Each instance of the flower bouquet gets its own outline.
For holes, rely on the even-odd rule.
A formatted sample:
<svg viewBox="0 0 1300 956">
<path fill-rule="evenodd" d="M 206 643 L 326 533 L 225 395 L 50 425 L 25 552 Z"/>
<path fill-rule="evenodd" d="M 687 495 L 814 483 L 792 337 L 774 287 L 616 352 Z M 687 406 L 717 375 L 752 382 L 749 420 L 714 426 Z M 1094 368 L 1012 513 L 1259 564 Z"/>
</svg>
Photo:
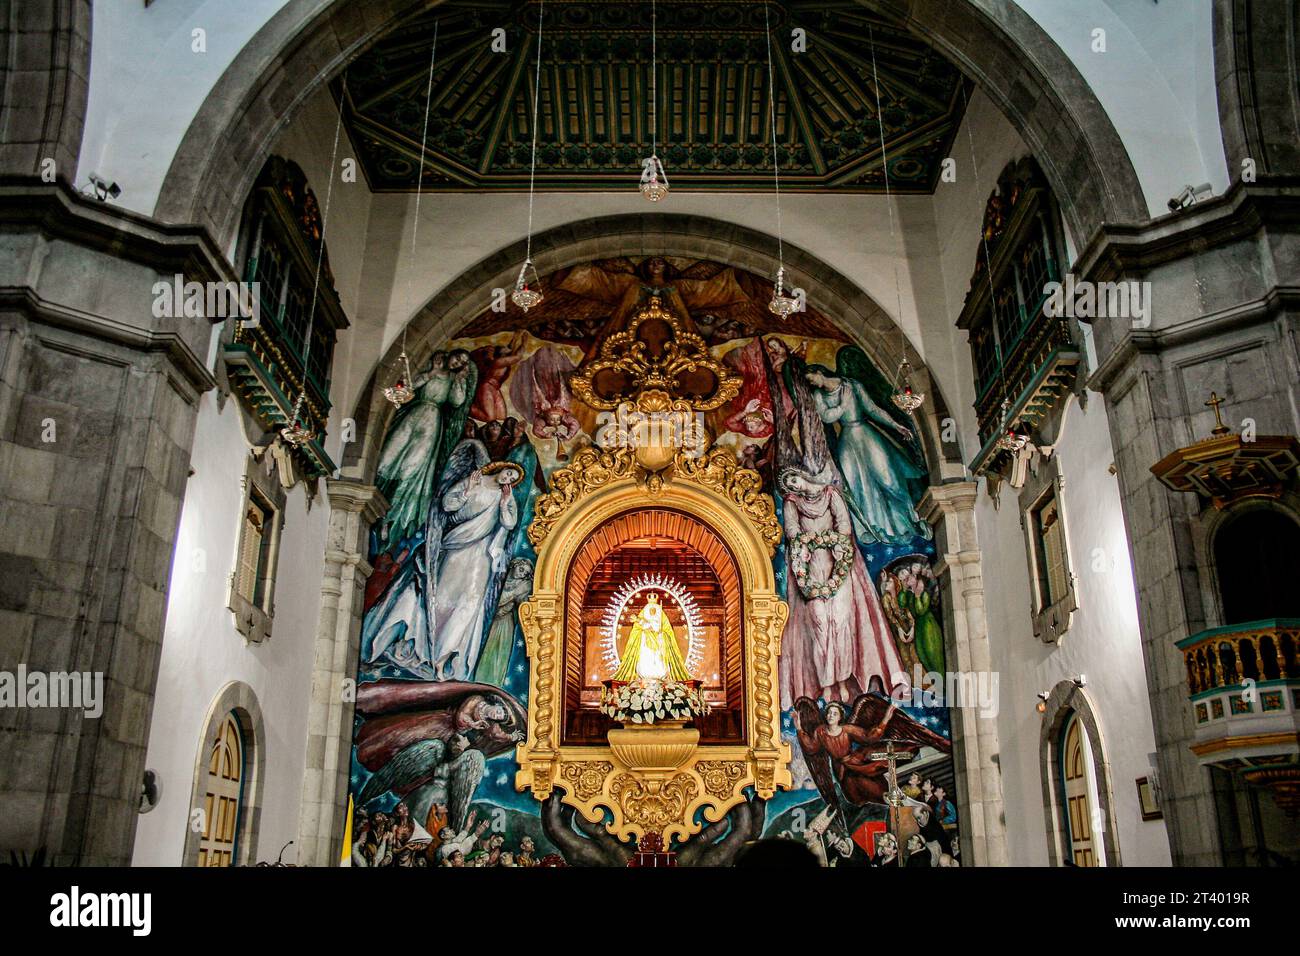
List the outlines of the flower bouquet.
<svg viewBox="0 0 1300 956">
<path fill-rule="evenodd" d="M 709 707 L 701 691 L 701 682 L 697 680 L 679 681 L 639 678 L 632 681 L 605 681 L 601 694 L 600 711 L 610 717 L 626 724 L 652 724 L 658 721 L 685 721 L 709 712 Z"/>
</svg>

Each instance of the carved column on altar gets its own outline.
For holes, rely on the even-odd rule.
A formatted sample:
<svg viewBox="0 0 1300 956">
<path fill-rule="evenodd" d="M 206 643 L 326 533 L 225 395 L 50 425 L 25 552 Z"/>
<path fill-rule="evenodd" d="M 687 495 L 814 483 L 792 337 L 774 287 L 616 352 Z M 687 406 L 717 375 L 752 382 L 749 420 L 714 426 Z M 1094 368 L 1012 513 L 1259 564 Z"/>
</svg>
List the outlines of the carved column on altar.
<svg viewBox="0 0 1300 956">
<path fill-rule="evenodd" d="M 978 483 L 966 481 L 933 486 L 926 490 L 917 511 L 933 527 L 937 553 L 935 571 L 942 588 L 946 658 L 949 669 L 970 674 L 988 673 L 992 668 L 986 621 L 981 558 L 976 532 L 974 510 Z M 990 866 L 1007 864 L 1005 814 L 1000 767 L 1000 743 L 995 716 L 983 716 L 976 707 L 961 707 L 951 702 L 953 752 L 958 794 L 963 814 L 960 834 L 963 864 Z"/>
<path fill-rule="evenodd" d="M 340 858 L 347 811 L 355 677 L 364 604 L 365 585 L 372 569 L 367 559 L 369 530 L 388 510 L 389 503 L 375 487 L 355 480 L 331 479 L 326 482 L 331 511 L 327 535 L 308 719 L 308 742 L 297 840 L 299 865 L 336 865 Z"/>
</svg>

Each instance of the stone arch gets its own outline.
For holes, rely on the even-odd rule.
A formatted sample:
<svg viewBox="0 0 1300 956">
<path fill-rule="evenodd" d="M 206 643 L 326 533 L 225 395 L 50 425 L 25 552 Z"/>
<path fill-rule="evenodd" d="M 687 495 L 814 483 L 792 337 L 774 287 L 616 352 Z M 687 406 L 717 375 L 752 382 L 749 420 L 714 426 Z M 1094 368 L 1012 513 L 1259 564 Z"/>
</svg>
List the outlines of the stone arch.
<svg viewBox="0 0 1300 956">
<path fill-rule="evenodd" d="M 1300 171 L 1300 89 L 1295 80 L 1300 67 L 1300 0 L 1257 2 L 1250 0 L 1215 0 L 1213 11 L 1213 38 L 1218 107 L 1226 162 L 1230 179 L 1240 178 L 1244 159 L 1254 160 L 1257 174 L 1294 174 Z M 1270 109 L 1260 109 L 1264 103 L 1271 104 Z"/>
<path fill-rule="evenodd" d="M 763 232 L 701 216 L 677 214 L 623 214 L 583 220 L 550 229 L 533 237 L 533 255 L 552 270 L 599 258 L 658 254 L 719 259 L 762 275 L 774 275 L 778 264 L 776 237 Z M 893 319 L 854 282 L 812 254 L 787 242 L 783 245 L 786 270 L 808 289 L 808 303 L 836 320 L 842 329 L 865 350 L 884 373 L 891 376 L 902 360 L 901 333 Z M 416 313 L 407 326 L 406 346 L 412 365 L 418 367 L 491 301 L 493 288 L 511 288 L 526 250 L 522 239 L 485 258 L 439 291 Z M 379 370 L 394 368 L 402 346 L 398 336 L 378 362 L 352 411 L 360 441 L 350 446 L 342 464 L 350 476 L 372 481 L 384 430 L 393 408 L 383 397 Z M 919 356 L 915 343 L 908 342 L 908 355 L 915 368 L 914 382 L 928 397 L 917 416 L 932 481 L 965 473 L 958 442 L 942 442 L 942 421 L 950 415 L 949 407 Z"/>
<path fill-rule="evenodd" d="M 250 865 L 256 861 L 265 776 L 266 746 L 266 733 L 261 707 L 252 688 L 241 681 L 231 681 L 224 686 L 210 705 L 205 721 L 203 733 L 198 739 L 189 812 L 186 816 L 187 832 L 181 865 L 192 866 L 197 856 L 201 834 L 191 824 L 194 812 L 203 808 L 207 770 L 208 750 L 227 714 L 233 713 L 243 736 L 245 751 L 245 779 L 236 855 L 236 865 Z"/>
<path fill-rule="evenodd" d="M 859 0 L 862 4 L 921 36 L 975 81 L 1005 115 L 1037 157 L 1062 204 L 1062 215 L 1079 249 L 1105 221 L 1146 220 L 1148 211 L 1132 163 L 1106 112 L 1069 58 L 1024 10 L 1003 0 Z M 218 81 L 189 126 L 164 180 L 155 214 L 167 222 L 196 222 L 210 230 L 221 248 L 230 247 L 242 202 L 276 137 L 320 85 L 340 73 L 350 59 L 405 20 L 435 5 L 431 0 L 376 0 L 361 5 L 339 0 L 291 0 L 262 27 Z"/>
<path fill-rule="evenodd" d="M 1256 512 L 1269 512 L 1277 515 L 1279 519 L 1300 526 L 1300 494 L 1287 490 L 1278 500 L 1262 497 L 1249 497 L 1231 504 L 1224 508 L 1205 509 L 1192 524 L 1192 543 L 1196 556 L 1207 625 L 1222 626 L 1228 623 L 1223 602 L 1223 590 L 1217 553 L 1217 539 L 1220 532 L 1241 515 Z"/>
<path fill-rule="evenodd" d="M 1107 867 L 1121 865 L 1110 770 L 1102 733 L 1089 697 L 1072 679 L 1059 682 L 1049 693 L 1040 725 L 1040 768 L 1049 859 L 1050 866 L 1063 866 L 1061 815 L 1065 805 L 1064 786 L 1056 769 L 1059 763 L 1062 731 L 1072 713 L 1082 722 L 1089 742 L 1096 779 L 1098 806 L 1103 821 L 1101 838 Z"/>
<path fill-rule="evenodd" d="M 4 150 L 0 154 L 0 173 L 24 176 L 41 176 L 45 160 L 54 159 L 57 179 L 73 184 L 83 135 L 89 88 L 92 8 L 91 0 L 50 0 L 37 4 L 0 0 L 0 23 L 5 39 L 0 45 L 0 101 L 6 105 L 3 127 Z"/>
</svg>

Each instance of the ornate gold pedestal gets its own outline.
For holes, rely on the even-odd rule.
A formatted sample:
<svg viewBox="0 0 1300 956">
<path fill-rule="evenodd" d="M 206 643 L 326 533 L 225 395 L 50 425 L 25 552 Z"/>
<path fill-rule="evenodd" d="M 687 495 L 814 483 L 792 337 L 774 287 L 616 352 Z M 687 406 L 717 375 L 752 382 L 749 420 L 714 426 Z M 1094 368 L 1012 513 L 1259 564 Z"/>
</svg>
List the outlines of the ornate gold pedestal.
<svg viewBox="0 0 1300 956">
<path fill-rule="evenodd" d="M 695 834 L 747 799 L 747 788 L 764 800 L 791 783 L 789 745 L 781 740 L 776 661 L 789 608 L 777 595 L 771 559 L 782 536 L 771 497 L 762 492 L 760 475 L 740 467 L 732 450 L 682 441 L 686 428 L 669 431 L 639 425 L 624 439 L 581 449 L 570 464 L 551 475 L 549 493 L 538 498 L 528 536 L 537 550 L 533 595 L 518 610 L 530 663 L 527 736 L 517 749 L 516 787 L 546 801 L 559 788 L 562 800 L 591 822 L 607 821 L 607 831 L 622 841 L 660 833 L 665 844 Z M 701 744 L 699 732 L 678 724 L 633 725 L 609 731 L 608 746 L 564 742 L 566 615 L 578 612 L 568 588 L 570 566 L 588 538 L 611 521 L 648 507 L 676 512 L 711 529 L 733 558 L 740 585 L 743 700 L 743 738 L 724 744 Z M 629 320 L 627 328 L 606 338 L 598 358 L 586 361 L 569 379 L 576 396 L 593 409 L 632 408 L 649 423 L 702 421 L 701 413 L 721 407 L 738 393 L 741 378 L 710 355 L 705 341 L 655 296 Z"/>
<path fill-rule="evenodd" d="M 629 770 L 641 773 L 648 782 L 661 782 L 688 762 L 698 747 L 700 735 L 698 730 L 684 726 L 686 721 L 663 721 L 653 724 L 631 724 L 622 728 L 611 729 L 608 734 L 611 751 L 617 763 Z"/>
</svg>

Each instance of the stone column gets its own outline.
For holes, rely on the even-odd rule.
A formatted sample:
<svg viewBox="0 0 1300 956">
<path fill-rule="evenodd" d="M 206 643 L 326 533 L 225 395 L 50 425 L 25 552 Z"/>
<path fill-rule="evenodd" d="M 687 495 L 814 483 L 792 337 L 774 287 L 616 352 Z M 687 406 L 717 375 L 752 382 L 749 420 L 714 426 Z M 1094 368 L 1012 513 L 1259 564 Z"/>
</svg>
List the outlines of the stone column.
<svg viewBox="0 0 1300 956">
<path fill-rule="evenodd" d="M 300 865 L 336 865 L 340 860 L 348 797 L 355 684 L 365 585 L 373 567 L 367 561 L 369 529 L 387 512 L 388 502 L 375 487 L 351 479 L 329 479 L 326 483 L 331 511 L 327 538 L 309 708 L 307 752 L 297 843 Z"/>
<path fill-rule="evenodd" d="M 943 590 L 945 653 L 949 669 L 974 674 L 988 674 L 992 669 L 986 622 L 981 556 L 977 541 L 974 513 L 978 484 L 968 480 L 929 487 L 918 506 L 918 512 L 934 529 L 937 557 L 935 572 Z M 963 861 L 966 865 L 997 866 L 1007 864 L 1005 817 L 1000 766 L 1000 748 L 996 717 L 982 717 L 978 709 L 953 707 L 951 711 L 953 747 L 959 803 L 963 811 L 960 828 Z"/>
<path fill-rule="evenodd" d="M 1300 205 L 1295 176 L 1260 176 L 1256 184 L 1237 183 L 1224 194 L 1144 224 L 1104 226 L 1080 255 L 1074 270 L 1082 279 L 1097 282 L 1145 281 L 1146 316 L 1104 315 L 1091 323 L 1098 364 L 1087 385 L 1104 395 L 1132 560 L 1157 755 L 1162 807 L 1174 865 L 1218 866 L 1234 847 L 1221 845 L 1213 781 L 1189 749 L 1195 734 L 1183 660 L 1174 642 L 1221 622 L 1211 569 L 1202 567 L 1194 544 L 1214 507 L 1195 496 L 1167 490 L 1149 468 L 1173 450 L 1210 436 L 1216 416 L 1204 403 L 1212 391 L 1224 398 L 1223 421 L 1239 431 L 1248 418 L 1259 434 L 1300 434 L 1300 392 L 1295 371 L 1296 343 L 1300 337 L 1300 259 L 1294 254 L 1300 237 Z"/>
<path fill-rule="evenodd" d="M 102 715 L 81 707 L 0 707 L 0 854 L 44 852 L 48 865 L 126 865 L 133 846 L 176 530 L 187 479 L 199 397 L 215 383 L 199 357 L 206 355 L 212 328 L 207 319 L 154 316 L 152 287 L 181 273 L 191 280 L 232 279 L 223 257 L 205 237 L 75 195 L 60 185 L 9 179 L 0 184 L 0 229 L 4 234 L 4 254 L 0 256 L 0 528 L 0 671 L 88 674 L 102 682 Z"/>
</svg>

